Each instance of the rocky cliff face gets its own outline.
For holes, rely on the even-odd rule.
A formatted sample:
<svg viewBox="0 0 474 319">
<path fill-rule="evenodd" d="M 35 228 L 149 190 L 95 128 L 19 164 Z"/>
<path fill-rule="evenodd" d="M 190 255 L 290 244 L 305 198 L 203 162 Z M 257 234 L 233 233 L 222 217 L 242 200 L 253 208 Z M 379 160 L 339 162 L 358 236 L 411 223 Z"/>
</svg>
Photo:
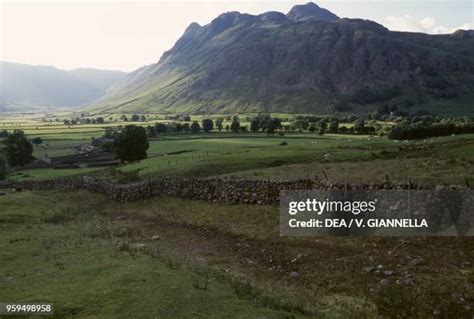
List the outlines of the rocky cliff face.
<svg viewBox="0 0 474 319">
<path fill-rule="evenodd" d="M 381 25 L 368 20 L 340 18 L 328 11 L 311 3 L 306 5 L 296 6 L 286 15 L 276 12 L 268 12 L 257 16 L 232 12 L 224 13 L 205 26 L 192 23 L 172 48 L 163 54 L 158 63 L 140 69 L 134 72 L 112 90 L 111 94 L 94 105 L 91 109 L 112 110 L 210 113 L 246 111 L 301 112 L 325 112 L 342 111 L 362 105 L 382 103 L 403 103 L 415 105 L 432 98 L 453 98 L 471 91 L 474 86 L 474 40 L 467 31 L 450 35 L 431 35 L 390 31 Z"/>
</svg>

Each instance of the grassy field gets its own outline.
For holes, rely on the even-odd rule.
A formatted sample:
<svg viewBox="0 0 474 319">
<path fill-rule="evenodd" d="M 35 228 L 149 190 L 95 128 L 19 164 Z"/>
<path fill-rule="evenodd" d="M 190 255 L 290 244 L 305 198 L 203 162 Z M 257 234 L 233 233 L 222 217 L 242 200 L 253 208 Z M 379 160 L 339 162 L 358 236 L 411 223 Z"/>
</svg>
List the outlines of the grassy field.
<svg viewBox="0 0 474 319">
<path fill-rule="evenodd" d="M 367 158 L 372 149 L 386 144 L 386 140 L 355 140 L 333 136 L 319 137 L 315 135 L 309 135 L 305 134 L 281 137 L 268 137 L 264 135 L 253 136 L 248 133 L 240 137 L 228 138 L 205 138 L 177 141 L 171 143 L 175 151 L 182 150 L 192 150 L 194 151 L 178 155 L 173 158 L 163 157 L 146 159 L 138 163 L 130 164 L 120 169 L 125 171 L 139 170 L 142 175 L 157 174 L 204 177 L 251 169 L 259 169 L 283 165 L 289 163 L 306 163 L 321 160 L 323 155 L 334 150 L 334 161 L 351 160 Z M 362 145 L 366 145 L 368 152 L 335 151 L 340 148 Z M 153 148 L 166 149 L 170 141 L 165 140 L 153 142 Z M 199 156 L 196 161 L 194 153 Z M 288 145 L 280 145 L 284 141 Z"/>
<path fill-rule="evenodd" d="M 0 302 L 49 302 L 55 305 L 55 318 L 385 318 L 471 318 L 474 307 L 473 238 L 280 238 L 278 209 L 270 206 L 227 205 L 169 198 L 156 198 L 137 203 L 121 204 L 111 202 L 101 196 L 80 191 L 70 192 L 53 191 L 12 193 L 0 197 Z M 265 134 L 212 132 L 207 134 L 175 134 L 151 139 L 147 159 L 111 168 L 27 169 L 12 172 L 11 179 L 44 179 L 83 174 L 123 181 L 160 176 L 278 179 L 316 178 L 355 183 L 369 183 L 387 178 L 394 182 L 411 180 L 416 183 L 474 184 L 474 135 L 452 136 L 405 142 L 375 136 L 301 133 L 289 133 L 284 136 L 269 136 Z M 24 129 L 30 139 L 41 135 L 45 144 L 33 147 L 35 157 L 71 155 L 74 146 L 87 143 L 103 134 L 105 127 L 129 124 L 115 121 L 101 125 L 80 125 L 69 128 L 60 121 L 44 122 L 40 116 L 7 116 L 0 119 L 0 130 Z M 149 122 L 137 123 L 141 125 L 167 120 L 159 115 L 150 115 Z M 117 119 L 120 114 L 107 115 Z M 381 271 L 369 270 L 382 266 Z M 203 120 L 201 115 L 192 120 Z"/>
<path fill-rule="evenodd" d="M 179 263 L 144 247 L 134 241 L 141 237 L 133 232 L 139 229 L 132 229 L 125 224 L 117 224 L 103 216 L 106 207 L 111 205 L 101 197 L 80 192 L 72 193 L 25 193 L 0 197 L 0 241 L 2 245 L 0 252 L 0 281 L 2 285 L 0 296 L 1 302 L 46 302 L 54 304 L 55 318 L 75 317 L 86 318 L 220 318 L 224 317 L 241 318 L 286 318 L 289 314 L 286 310 L 269 307 L 262 302 L 254 302 L 249 296 L 239 296 L 239 291 L 226 282 L 209 276 L 208 272 L 199 269 L 181 267 Z M 311 317 L 296 313 L 294 318 Z"/>
<path fill-rule="evenodd" d="M 39 179 L 80 174 L 89 174 L 93 172 L 106 176 L 124 173 L 137 175 L 138 177 L 157 176 L 193 176 L 198 177 L 221 176 L 241 178 L 281 178 L 285 179 L 329 176 L 333 180 L 343 180 L 348 179 L 354 182 L 369 182 L 382 179 L 387 174 L 393 181 L 405 181 L 410 177 L 421 182 L 455 183 L 464 185 L 465 179 L 473 181 L 473 135 L 454 136 L 407 142 L 394 142 L 382 137 L 351 135 L 328 134 L 322 137 L 312 133 L 287 133 L 284 137 L 262 134 L 242 133 L 238 134 L 213 132 L 209 134 L 188 134 L 168 135 L 150 140 L 149 158 L 137 163 L 123 165 L 116 169 L 97 168 L 65 169 L 46 169 L 24 170 L 11 175 L 13 179 L 32 178 Z M 90 143 L 91 139 L 102 136 L 106 127 L 115 127 L 129 124 L 146 125 L 168 121 L 164 115 L 148 114 L 146 122 L 120 122 L 121 114 L 96 114 L 107 119 L 105 124 L 84 124 L 72 126 L 63 125 L 62 119 L 71 118 L 71 113 L 48 114 L 8 115 L 0 118 L 0 130 L 23 129 L 29 138 L 42 137 L 44 144 L 34 147 L 34 157 L 71 155 L 74 146 Z M 200 121 L 205 117 L 217 118 L 217 116 L 193 115 L 190 120 Z M 256 114 L 239 114 L 243 125 L 248 125 L 245 119 Z M 283 118 L 291 118 L 295 116 L 290 114 L 271 114 Z"/>
<path fill-rule="evenodd" d="M 163 198 L 123 205 L 110 202 L 101 196 L 80 192 L 49 191 L 13 193 L 0 197 L 0 281 L 2 285 L 0 300 L 10 302 L 46 302 L 54 304 L 56 318 L 295 318 L 469 318 L 474 304 L 473 242 L 471 238 L 345 238 L 285 238 L 278 235 L 278 208 L 263 206 L 236 206 Z M 378 265 L 396 274 L 390 275 L 365 270 Z"/>
<path fill-rule="evenodd" d="M 387 175 L 393 182 L 406 181 L 411 177 L 414 182 L 423 183 L 432 183 L 465 184 L 466 179 L 474 184 L 474 135 L 467 135 L 433 138 L 425 140 L 405 142 L 394 142 L 382 137 L 327 134 L 323 136 L 307 133 L 291 134 L 281 137 L 247 133 L 205 133 L 173 135 L 151 139 L 147 159 L 134 163 L 124 164 L 116 168 L 33 169 L 23 170 L 11 175 L 12 179 L 32 178 L 39 179 L 93 173 L 108 177 L 124 174 L 132 174 L 141 178 L 153 176 L 209 177 L 289 179 L 315 177 L 324 178 L 328 177 L 333 181 L 367 182 L 380 181 Z M 35 156 L 55 156 L 72 154 L 72 146 L 90 142 L 88 139 L 44 139 L 49 147 L 35 146 Z"/>
</svg>

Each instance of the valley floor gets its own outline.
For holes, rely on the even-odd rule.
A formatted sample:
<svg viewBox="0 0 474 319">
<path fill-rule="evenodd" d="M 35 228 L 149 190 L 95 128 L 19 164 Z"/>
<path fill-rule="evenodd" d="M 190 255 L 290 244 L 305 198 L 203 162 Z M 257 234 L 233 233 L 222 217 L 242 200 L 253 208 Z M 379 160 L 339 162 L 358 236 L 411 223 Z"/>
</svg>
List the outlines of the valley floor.
<svg viewBox="0 0 474 319">
<path fill-rule="evenodd" d="M 474 184 L 474 135 L 470 134 L 409 141 L 392 141 L 382 137 L 360 135 L 339 135 L 331 134 L 320 137 L 314 134 L 290 134 L 280 137 L 246 133 L 237 134 L 227 133 L 211 133 L 207 134 L 168 136 L 151 140 L 147 159 L 110 168 L 92 167 L 59 169 L 55 168 L 23 169 L 12 173 L 9 178 L 16 180 L 29 179 L 45 179 L 82 174 L 95 175 L 113 180 L 126 181 L 158 176 L 172 176 L 202 178 L 211 177 L 273 179 L 318 178 L 342 182 L 347 179 L 350 183 L 368 183 L 381 181 L 386 177 L 393 182 L 406 182 L 410 178 L 417 184 L 429 183 L 434 184 Z M 72 148 L 68 141 L 51 140 L 49 152 L 61 152 L 68 147 Z"/>
<path fill-rule="evenodd" d="M 10 302 L 49 302 L 54 304 L 56 318 L 74 317 L 81 318 L 368 318 L 472 318 L 474 306 L 474 238 L 421 237 L 417 238 L 280 238 L 278 231 L 278 208 L 269 206 L 228 205 L 166 198 L 156 198 L 137 203 L 124 204 L 112 203 L 101 196 L 80 191 L 74 192 L 49 191 L 12 193 L 7 189 L 8 195 L 0 197 L 0 293 L 0 300 Z"/>
</svg>

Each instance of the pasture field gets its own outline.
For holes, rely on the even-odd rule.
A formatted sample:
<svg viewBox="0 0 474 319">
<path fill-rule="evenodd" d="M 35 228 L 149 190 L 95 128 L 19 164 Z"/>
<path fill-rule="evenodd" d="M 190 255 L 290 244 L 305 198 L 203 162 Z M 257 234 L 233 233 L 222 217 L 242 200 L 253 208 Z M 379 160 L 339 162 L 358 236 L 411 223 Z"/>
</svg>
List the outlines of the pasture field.
<svg viewBox="0 0 474 319">
<path fill-rule="evenodd" d="M 120 204 L 111 202 L 102 196 L 81 191 L 72 192 L 52 191 L 35 192 L 25 191 L 0 197 L 0 266 L 0 300 L 20 302 L 46 302 L 54 304 L 56 318 L 113 318 L 322 318 L 431 318 L 435 312 L 439 318 L 468 318 L 474 301 L 474 274 L 471 266 L 474 261 L 471 238 L 336 238 L 280 238 L 278 231 L 279 216 L 277 207 L 240 205 L 236 206 L 170 198 L 156 198 L 136 203 Z M 390 276 L 366 270 L 379 265 L 395 274 Z"/>
<path fill-rule="evenodd" d="M 327 134 L 323 136 L 308 133 L 290 134 L 283 136 L 268 136 L 264 134 L 238 133 L 202 133 L 173 135 L 150 139 L 150 146 L 147 159 L 134 163 L 125 164 L 112 168 L 34 169 L 26 169 L 18 172 L 10 177 L 16 179 L 28 178 L 43 179 L 80 174 L 98 174 L 107 178 L 121 173 L 132 174 L 140 178 L 159 176 L 251 178 L 289 179 L 315 177 L 324 178 L 328 177 L 333 181 L 366 182 L 380 181 L 387 175 L 393 182 L 406 181 L 411 177 L 414 182 L 429 183 L 465 184 L 466 180 L 474 184 L 474 135 L 467 135 L 433 138 L 425 140 L 405 142 L 394 142 L 382 137 Z M 78 136 L 74 138 L 52 139 L 44 137 L 46 149 L 41 146 L 35 146 L 34 156 L 58 156 L 72 154 L 72 146 L 91 142 L 89 138 Z"/>
<path fill-rule="evenodd" d="M 468 182 L 474 183 L 474 174 L 472 166 L 474 162 L 474 135 L 466 135 L 443 137 L 401 142 L 391 141 L 384 137 L 361 135 L 328 134 L 321 136 L 314 133 L 287 133 L 283 136 L 249 133 L 213 132 L 194 134 L 188 133 L 172 134 L 150 139 L 150 146 L 147 159 L 134 163 L 125 164 L 112 168 L 30 169 L 24 169 L 11 174 L 11 179 L 22 179 L 26 178 L 43 179 L 81 174 L 97 174 L 109 178 L 124 174 L 138 178 L 161 176 L 248 178 L 278 179 L 310 178 L 329 178 L 336 181 L 362 182 L 367 183 L 380 180 L 387 175 L 393 182 L 405 181 L 410 178 L 419 183 L 447 183 L 464 184 Z M 145 126 L 152 125 L 158 121 L 169 122 L 165 115 L 149 114 L 146 122 L 123 122 L 119 120 L 122 114 L 102 114 L 107 122 L 103 124 L 85 124 L 66 126 L 61 119 L 71 117 L 71 114 L 57 114 L 41 115 L 5 116 L 0 119 L 0 130 L 23 129 L 29 138 L 41 137 L 45 143 L 34 147 L 34 156 L 38 158 L 46 156 L 53 157 L 73 154 L 73 146 L 90 143 L 92 139 L 101 137 L 107 127 L 115 127 L 133 124 Z M 200 121 L 204 118 L 228 117 L 224 115 L 193 115 L 191 120 Z M 290 118 L 296 115 L 272 114 L 281 118 Z M 241 121 L 255 114 L 240 114 Z"/>
<path fill-rule="evenodd" d="M 176 121 L 161 115 L 146 114 L 146 120 L 137 122 L 130 121 L 123 121 L 120 117 L 124 114 L 96 114 L 90 118 L 104 117 L 105 122 L 101 124 L 88 124 L 66 125 L 63 122 L 64 119 L 81 118 L 81 116 L 68 114 L 46 114 L 44 115 L 3 115 L 0 119 L 0 130 L 9 130 L 20 129 L 30 136 L 47 136 L 51 138 L 56 138 L 65 136 L 82 135 L 89 138 L 93 136 L 101 136 L 106 128 L 123 126 L 132 124 L 142 126 L 154 125 L 156 123 L 166 123 Z M 192 115 L 190 121 L 180 123 L 190 123 L 195 120 L 201 124 L 202 120 L 207 118 L 215 120 L 222 117 L 224 127 L 231 124 L 231 115 L 221 114 L 223 115 Z M 241 126 L 251 127 L 248 119 L 258 114 L 251 113 L 239 114 Z M 270 115 L 283 119 L 282 126 L 290 123 L 287 121 L 293 118 L 297 115 L 287 114 L 279 114 L 275 113 Z M 341 123 L 341 126 L 351 127 L 353 123 Z M 381 125 L 386 125 L 384 122 L 380 122 Z"/>
</svg>

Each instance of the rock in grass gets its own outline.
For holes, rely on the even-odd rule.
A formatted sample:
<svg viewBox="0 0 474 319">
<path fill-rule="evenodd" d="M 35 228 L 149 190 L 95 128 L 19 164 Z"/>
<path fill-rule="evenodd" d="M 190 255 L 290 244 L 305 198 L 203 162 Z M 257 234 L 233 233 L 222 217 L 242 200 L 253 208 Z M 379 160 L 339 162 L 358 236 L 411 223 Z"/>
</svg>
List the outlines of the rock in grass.
<svg viewBox="0 0 474 319">
<path fill-rule="evenodd" d="M 411 266 L 414 267 L 419 265 L 423 263 L 424 260 L 421 258 L 415 258 L 413 259 L 409 262 L 410 267 Z"/>
<path fill-rule="evenodd" d="M 3 191 L 0 191 L 0 196 L 4 196 L 8 194 L 7 193 Z"/>
<path fill-rule="evenodd" d="M 364 270 L 368 273 L 370 273 L 374 271 L 375 269 L 375 267 L 372 266 L 364 268 Z"/>
<path fill-rule="evenodd" d="M 301 277 L 301 274 L 295 271 L 293 272 L 291 272 L 289 276 L 292 278 L 293 278 L 297 279 Z"/>
</svg>

